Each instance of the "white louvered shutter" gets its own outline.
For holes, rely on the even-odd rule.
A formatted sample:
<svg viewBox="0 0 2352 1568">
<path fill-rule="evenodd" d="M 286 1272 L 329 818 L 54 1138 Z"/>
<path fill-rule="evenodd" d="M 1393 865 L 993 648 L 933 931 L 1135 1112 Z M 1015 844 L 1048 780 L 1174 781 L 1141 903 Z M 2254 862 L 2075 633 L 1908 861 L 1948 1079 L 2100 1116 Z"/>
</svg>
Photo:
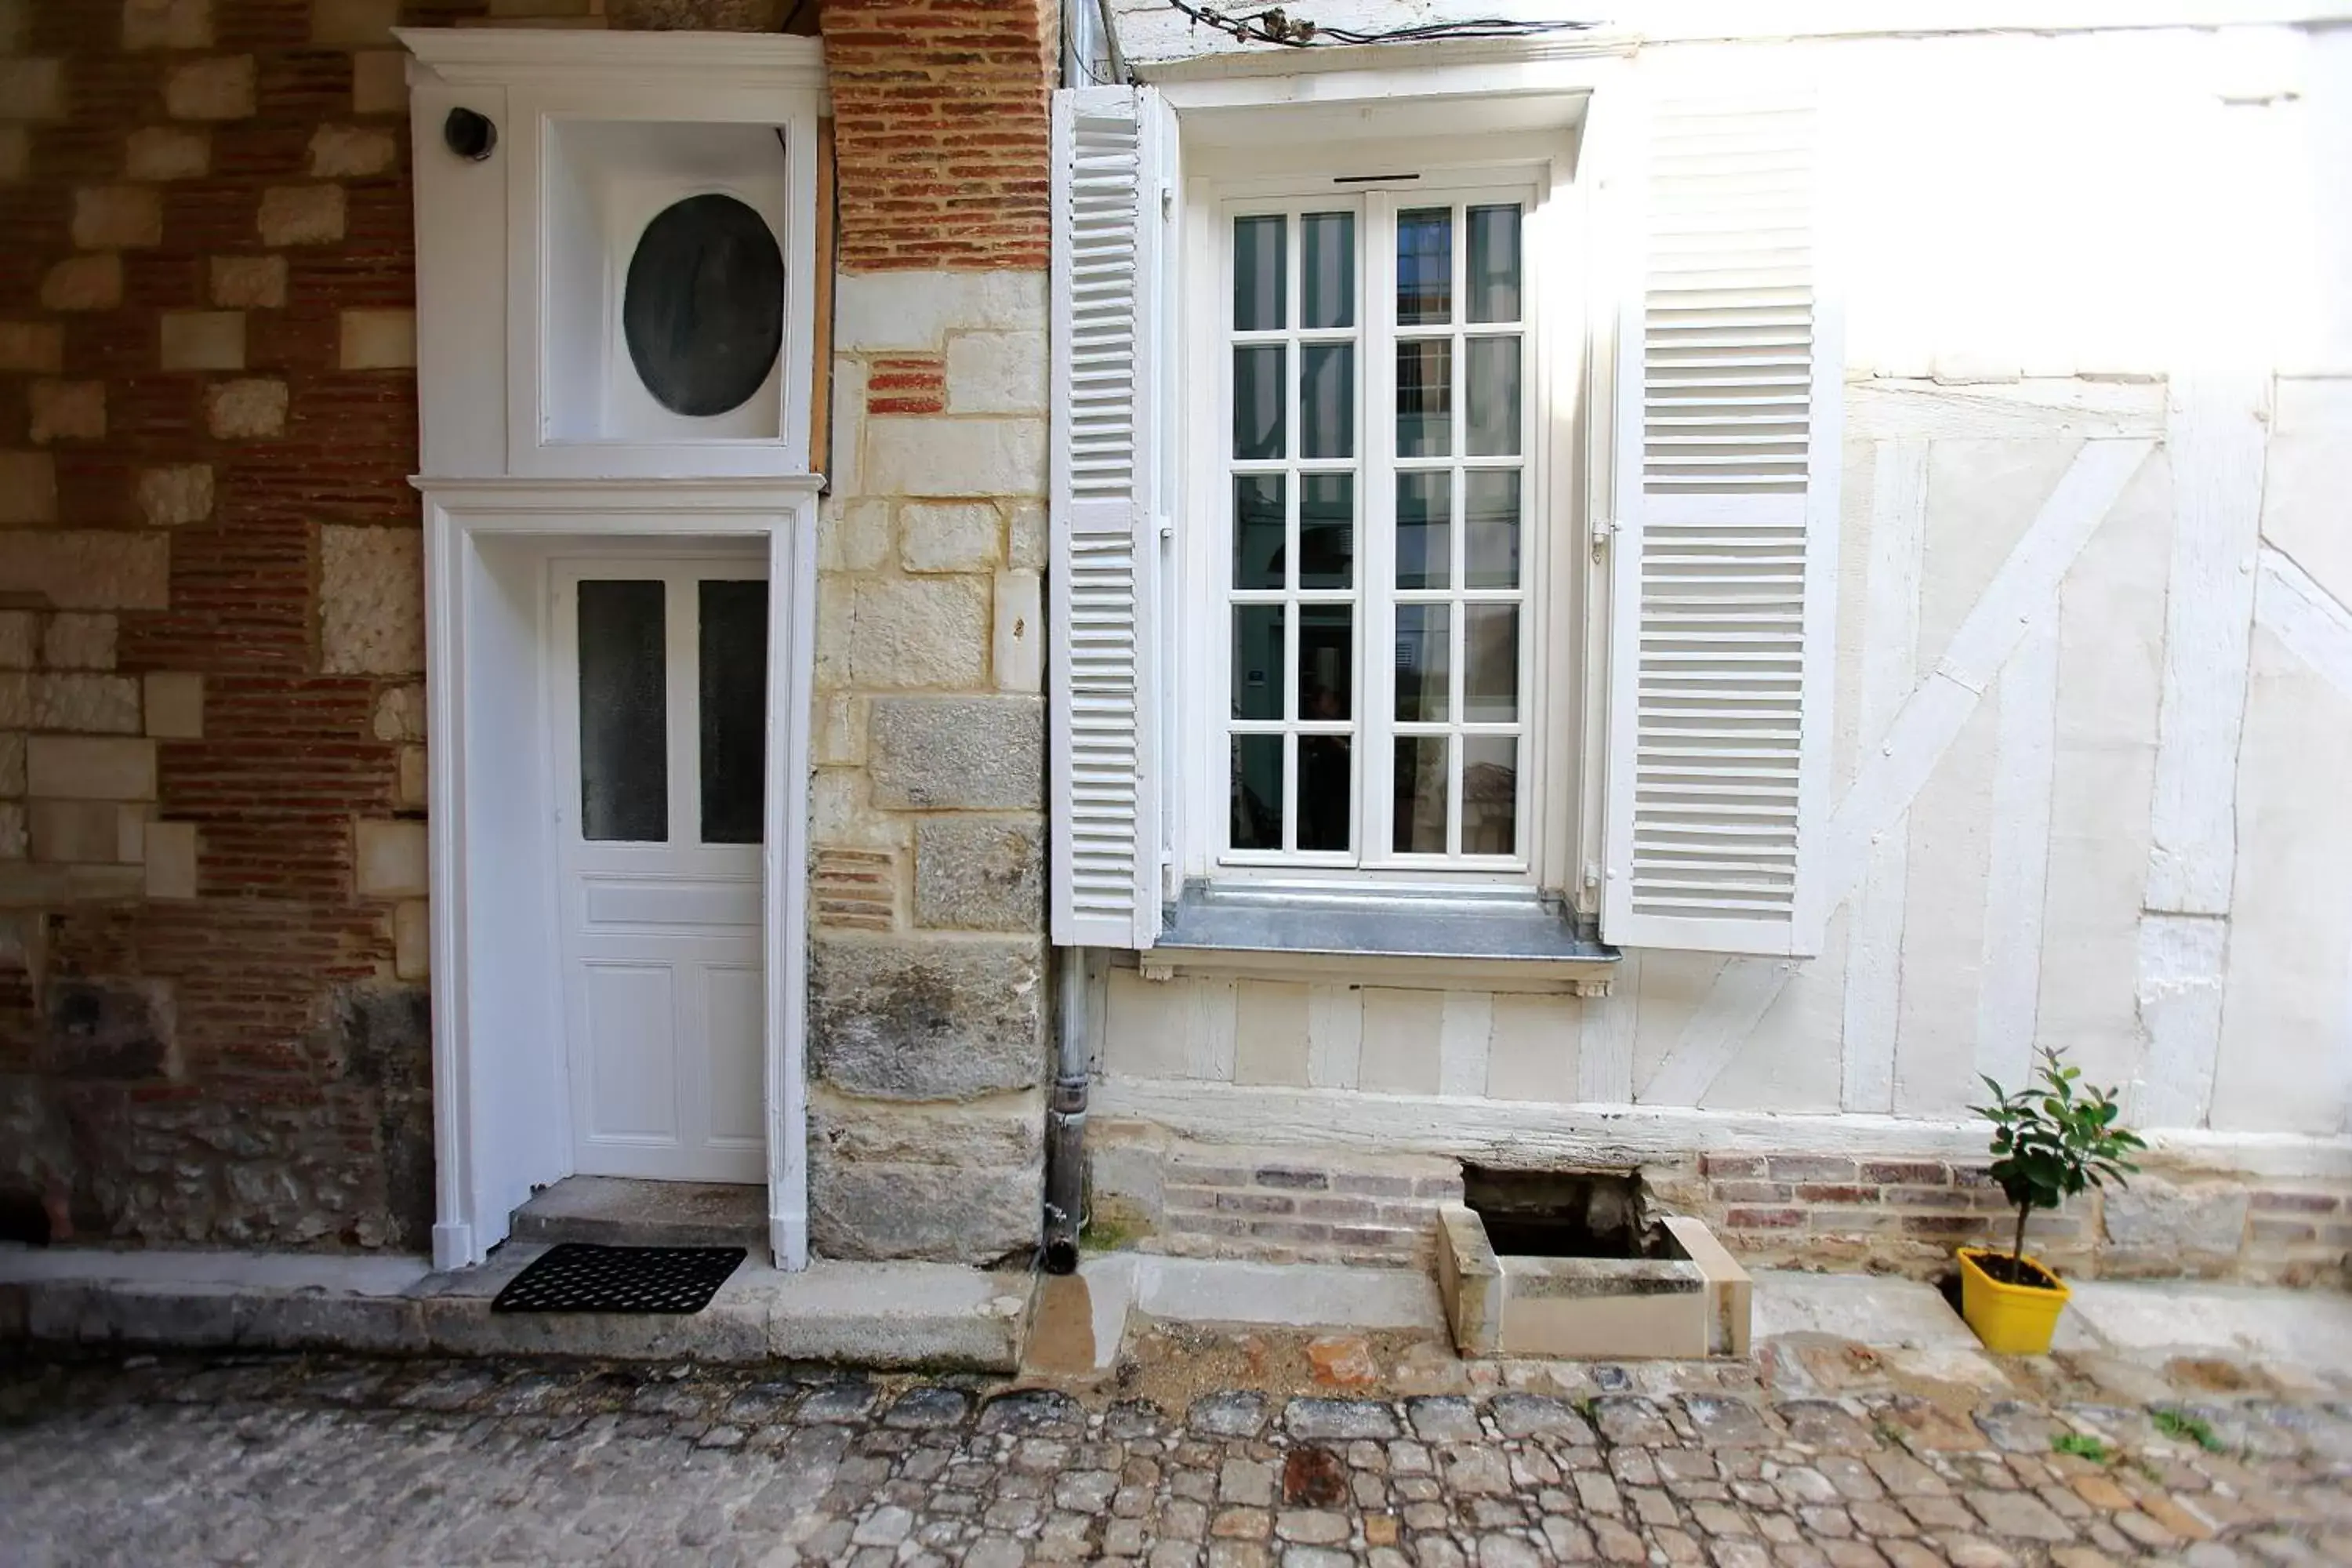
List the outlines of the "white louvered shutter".
<svg viewBox="0 0 2352 1568">
<path fill-rule="evenodd" d="M 1817 115 L 1811 94 L 1731 84 L 1682 94 L 1661 82 L 1627 127 L 1642 169 L 1626 185 L 1642 245 L 1620 325 L 1603 935 L 1619 944 L 1801 956 L 1817 951 L 1825 916 L 1819 883 L 1831 718 L 1842 371 L 1833 301 L 1824 300 L 1816 258 Z"/>
<path fill-rule="evenodd" d="M 1050 643 L 1052 939 L 1056 944 L 1147 949 L 1157 935 L 1160 913 L 1157 647 L 1160 402 L 1154 384 L 1164 362 L 1162 115 L 1157 94 L 1143 88 L 1059 89 L 1054 97 Z"/>
</svg>

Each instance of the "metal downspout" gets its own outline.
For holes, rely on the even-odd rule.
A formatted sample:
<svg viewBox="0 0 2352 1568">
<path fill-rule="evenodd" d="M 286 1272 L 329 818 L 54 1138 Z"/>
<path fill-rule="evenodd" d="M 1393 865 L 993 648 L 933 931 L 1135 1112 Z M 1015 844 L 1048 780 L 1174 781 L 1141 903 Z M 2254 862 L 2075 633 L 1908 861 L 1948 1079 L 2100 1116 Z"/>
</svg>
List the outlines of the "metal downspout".
<svg viewBox="0 0 2352 1568">
<path fill-rule="evenodd" d="M 1043 1266 L 1048 1274 L 1066 1275 L 1076 1271 L 1085 1198 L 1085 1128 L 1088 1087 L 1088 1052 L 1086 1036 L 1087 990 L 1086 949 L 1062 949 L 1055 1070 L 1046 1113 Z"/>
</svg>

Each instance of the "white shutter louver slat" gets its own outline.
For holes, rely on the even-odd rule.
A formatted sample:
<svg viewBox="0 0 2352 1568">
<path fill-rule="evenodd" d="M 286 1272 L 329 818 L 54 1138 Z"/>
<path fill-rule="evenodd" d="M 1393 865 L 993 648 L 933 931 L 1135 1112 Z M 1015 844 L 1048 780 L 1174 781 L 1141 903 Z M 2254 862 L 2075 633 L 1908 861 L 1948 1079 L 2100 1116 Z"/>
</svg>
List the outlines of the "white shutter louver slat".
<svg viewBox="0 0 2352 1568">
<path fill-rule="evenodd" d="M 1826 644 L 1834 540 L 1838 358 L 1815 282 L 1815 114 L 1809 100 L 1748 92 L 1659 100 L 1649 105 L 1639 281 L 1621 326 L 1618 489 L 1604 935 L 1626 944 L 1781 954 L 1811 952 L 1822 923 L 1807 874 L 1827 722 Z"/>
<path fill-rule="evenodd" d="M 1113 88 L 1058 90 L 1054 97 L 1054 163 L 1050 718 L 1052 938 L 1059 945 L 1148 948 L 1158 930 L 1160 837 L 1153 747 L 1156 733 L 1152 607 L 1156 604 L 1152 374 L 1159 363 L 1159 217 L 1153 158 L 1156 100 L 1147 89 Z"/>
</svg>

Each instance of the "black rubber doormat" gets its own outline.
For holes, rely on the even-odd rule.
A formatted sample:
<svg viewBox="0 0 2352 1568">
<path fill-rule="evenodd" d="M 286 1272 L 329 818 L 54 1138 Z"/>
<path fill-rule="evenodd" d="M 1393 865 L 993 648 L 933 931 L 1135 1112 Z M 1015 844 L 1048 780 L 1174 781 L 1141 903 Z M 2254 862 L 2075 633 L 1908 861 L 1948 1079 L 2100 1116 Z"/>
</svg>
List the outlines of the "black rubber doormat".
<svg viewBox="0 0 2352 1568">
<path fill-rule="evenodd" d="M 746 1256 L 746 1249 L 739 1247 L 628 1247 L 562 1242 L 524 1268 L 492 1301 L 492 1312 L 601 1312 L 652 1314 L 689 1314 L 701 1311 Z"/>
</svg>

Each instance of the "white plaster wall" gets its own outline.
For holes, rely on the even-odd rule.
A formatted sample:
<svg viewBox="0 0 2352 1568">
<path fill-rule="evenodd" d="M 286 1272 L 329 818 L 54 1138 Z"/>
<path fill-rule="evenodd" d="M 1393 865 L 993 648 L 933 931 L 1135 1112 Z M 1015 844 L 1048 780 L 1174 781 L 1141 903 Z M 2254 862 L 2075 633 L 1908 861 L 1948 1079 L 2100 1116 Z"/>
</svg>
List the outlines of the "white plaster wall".
<svg viewBox="0 0 2352 1568">
<path fill-rule="evenodd" d="M 2022 637 L 1840 902 L 1822 956 L 1800 964 L 1651 951 L 1626 964 L 1616 996 L 1583 1001 L 1318 984 L 1305 1008 L 1252 981 L 1112 977 L 1100 1068 L 1108 1077 L 1275 1084 L 1390 1094 L 1954 1120 L 1980 1094 L 1979 1069 L 2013 1077 L 2032 1044 L 2064 1047 L 2095 1079 L 2127 1085 L 2135 1114 L 2153 1127 L 2342 1137 L 2352 1125 L 2352 30 L 2240 29 L 1836 40 L 1758 48 L 1753 68 L 1819 70 L 1837 140 L 1825 173 L 1832 251 L 1846 311 L 1849 395 L 1833 771 L 1839 795 L 1966 617 L 1988 605 L 2016 617 Z M 2156 444 L 2065 566 L 2053 594 L 2023 591 L 2006 566 L 2091 437 Z M 1391 20 L 1429 7 L 1361 6 Z"/>
</svg>

